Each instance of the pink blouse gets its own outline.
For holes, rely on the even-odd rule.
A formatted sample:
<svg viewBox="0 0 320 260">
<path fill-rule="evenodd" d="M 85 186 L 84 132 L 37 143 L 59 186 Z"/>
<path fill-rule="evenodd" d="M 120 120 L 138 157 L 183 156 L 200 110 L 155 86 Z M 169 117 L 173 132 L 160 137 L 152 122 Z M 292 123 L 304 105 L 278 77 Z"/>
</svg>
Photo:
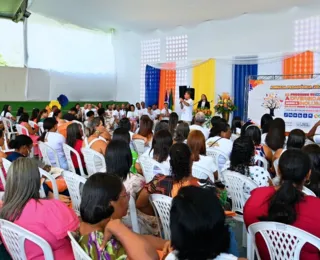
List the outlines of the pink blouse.
<svg viewBox="0 0 320 260">
<path fill-rule="evenodd" d="M 55 259 L 73 260 L 74 258 L 71 245 L 66 231 L 75 231 L 79 226 L 79 221 L 74 211 L 58 200 L 52 200 L 40 199 L 38 202 L 32 198 L 25 206 L 19 219 L 14 222 L 16 224 L 38 235 L 47 241 L 51 246 Z M 43 260 L 44 256 L 42 250 L 35 244 L 29 241 L 26 241 L 25 246 L 27 259 L 32 260 Z"/>
</svg>

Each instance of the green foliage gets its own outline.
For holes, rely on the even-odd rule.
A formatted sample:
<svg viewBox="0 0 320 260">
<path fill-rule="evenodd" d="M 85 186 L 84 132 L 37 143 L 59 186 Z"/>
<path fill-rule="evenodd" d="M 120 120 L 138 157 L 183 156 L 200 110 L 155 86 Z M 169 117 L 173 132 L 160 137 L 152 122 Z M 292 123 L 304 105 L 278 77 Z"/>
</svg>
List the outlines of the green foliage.
<svg viewBox="0 0 320 260">
<path fill-rule="evenodd" d="M 0 55 L 0 66 L 8 66 L 7 62 L 6 62 L 1 54 Z"/>
</svg>

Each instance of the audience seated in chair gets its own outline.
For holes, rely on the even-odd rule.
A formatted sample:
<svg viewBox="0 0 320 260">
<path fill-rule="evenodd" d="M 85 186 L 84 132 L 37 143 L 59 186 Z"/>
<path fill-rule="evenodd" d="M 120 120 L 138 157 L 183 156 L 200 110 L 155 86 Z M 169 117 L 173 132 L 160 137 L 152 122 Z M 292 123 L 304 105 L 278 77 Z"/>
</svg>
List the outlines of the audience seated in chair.
<svg viewBox="0 0 320 260">
<path fill-rule="evenodd" d="M 177 126 L 175 131 L 175 135 L 173 136 L 174 142 L 175 143 L 186 143 L 187 141 L 188 136 L 190 132 L 189 124 L 185 122 L 181 121 L 180 120 Z"/>
<path fill-rule="evenodd" d="M 261 221 L 272 221 L 292 225 L 308 232 L 319 238 L 320 236 L 320 230 L 319 226 L 320 220 L 320 216 L 315 211 L 320 205 L 320 200 L 316 197 L 304 195 L 302 191 L 303 186 L 310 179 L 311 169 L 311 164 L 308 155 L 297 149 L 289 149 L 282 154 L 279 163 L 279 168 L 281 180 L 279 187 L 267 187 L 255 189 L 252 193 L 244 208 L 244 220 L 247 227 L 254 223 Z M 299 259 L 308 260 L 319 259 L 319 250 L 309 245 L 304 245 Z M 264 259 L 269 259 L 269 254 L 261 235 L 256 235 L 256 242 L 260 255 Z M 282 243 L 286 243 L 284 240 Z"/>
<path fill-rule="evenodd" d="M 128 258 L 134 260 L 139 260 L 144 259 L 148 260 L 159 259 L 156 250 L 162 250 L 165 240 L 150 236 L 144 237 L 129 230 L 119 219 L 126 215 L 128 208 L 129 196 L 120 178 L 111 174 L 101 173 L 97 173 L 89 177 L 83 188 L 80 210 L 82 221 L 80 227 L 80 236 L 79 243 L 93 260 L 106 259 L 124 259 Z M 103 258 L 98 256 L 103 255 Z"/>
<path fill-rule="evenodd" d="M 133 197 L 134 200 L 136 200 L 138 195 L 144 187 L 145 183 L 145 179 L 142 175 L 138 174 L 134 174 L 130 172 L 130 168 L 132 164 L 132 158 L 130 148 L 127 142 L 123 140 L 112 140 L 108 146 L 106 154 L 106 159 L 107 173 L 116 175 L 122 180 L 126 190 L 128 194 Z M 141 234 L 149 234 L 158 235 L 158 226 L 155 217 L 144 214 L 137 209 L 138 221 L 139 225 Z M 127 226 L 131 227 L 131 222 L 130 215 L 127 215 L 123 220 Z M 130 212 L 127 213 L 130 214 Z"/>
<path fill-rule="evenodd" d="M 44 142 L 45 143 L 55 150 L 57 154 L 59 162 L 61 168 L 67 170 L 68 168 L 67 160 L 64 153 L 63 147 L 63 143 L 65 143 L 65 139 L 64 136 L 59 133 L 57 133 L 58 123 L 54 117 L 52 118 L 48 118 L 44 120 L 43 129 L 44 127 L 44 133 L 39 137 L 38 141 Z M 49 154 L 49 158 L 53 166 L 55 164 L 54 154 Z"/>
<path fill-rule="evenodd" d="M 79 226 L 78 218 L 75 214 L 72 209 L 68 208 L 65 204 L 57 200 L 40 199 L 39 191 L 41 183 L 39 170 L 37 164 L 34 160 L 27 158 L 20 158 L 13 162 L 7 175 L 6 191 L 3 200 L 3 206 L 0 212 L 0 218 L 10 221 L 32 232 L 46 240 L 51 246 L 55 259 L 60 259 L 73 260 L 74 258 L 70 242 L 68 238 L 67 231 L 75 231 Z M 43 259 L 43 253 L 40 248 L 30 242 L 26 241 L 25 244 L 27 259 Z"/>
<path fill-rule="evenodd" d="M 29 136 L 25 135 L 18 135 L 17 137 L 9 142 L 9 147 L 10 149 L 14 149 L 14 152 L 10 153 L 7 157 L 8 160 L 12 162 L 21 157 L 28 157 L 30 154 L 33 147 L 33 141 Z"/>
<path fill-rule="evenodd" d="M 181 188 L 175 198 L 173 198 L 170 214 L 170 219 L 171 241 L 165 245 L 164 255 L 170 254 L 165 260 L 182 260 L 186 259 L 217 260 L 238 260 L 238 258 L 232 254 L 237 254 L 237 247 L 233 233 L 229 231 L 229 227 L 225 222 L 226 219 L 224 211 L 220 204 L 219 200 L 213 188 L 208 188 L 204 189 L 197 187 L 190 186 Z"/>
<path fill-rule="evenodd" d="M 89 127 L 89 137 L 84 139 L 83 146 L 83 147 L 90 148 L 101 154 L 105 155 L 105 153 L 108 143 L 111 139 L 110 135 L 107 131 L 105 127 L 103 127 L 103 123 L 99 117 L 96 117 L 90 122 Z"/>
<path fill-rule="evenodd" d="M 145 187 L 140 193 L 138 197 L 136 205 L 138 209 L 146 214 L 153 215 L 154 213 L 149 201 L 149 194 L 160 194 L 172 197 L 176 196 L 180 188 L 186 186 L 203 186 L 212 185 L 212 182 L 208 180 L 199 180 L 192 176 L 192 156 L 191 152 L 189 148 L 186 144 L 181 143 L 179 144 L 174 144 L 171 148 L 169 154 L 170 158 L 171 172 L 171 176 L 166 176 L 162 174 L 157 174 L 151 182 L 145 185 Z"/>
<path fill-rule="evenodd" d="M 44 109 L 40 111 L 37 118 L 36 123 L 42 122 L 43 124 L 43 122 L 47 117 L 48 119 L 48 111 L 45 109 Z"/>
<path fill-rule="evenodd" d="M 81 161 L 84 172 L 86 173 L 85 164 L 84 158 L 82 154 L 81 149 L 83 145 L 83 141 L 82 136 L 83 136 L 82 129 L 80 125 L 76 123 L 73 123 L 67 126 L 67 133 L 66 144 L 68 145 L 77 151 L 80 156 Z M 79 167 L 78 161 L 76 155 L 72 152 L 71 157 L 71 158 L 77 174 L 81 174 Z"/>
</svg>

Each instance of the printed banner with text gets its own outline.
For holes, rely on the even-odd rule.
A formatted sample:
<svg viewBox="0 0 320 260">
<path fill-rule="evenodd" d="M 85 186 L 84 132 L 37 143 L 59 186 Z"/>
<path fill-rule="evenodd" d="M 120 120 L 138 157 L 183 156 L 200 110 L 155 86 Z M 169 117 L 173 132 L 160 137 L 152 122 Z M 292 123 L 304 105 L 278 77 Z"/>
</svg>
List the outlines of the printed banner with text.
<svg viewBox="0 0 320 260">
<path fill-rule="evenodd" d="M 302 79 L 280 80 L 249 80 L 250 87 L 248 101 L 248 118 L 259 125 L 262 114 L 269 113 L 273 116 L 283 118 L 286 124 L 286 132 L 296 128 L 302 129 L 303 131 L 308 132 L 315 123 L 320 120 L 320 78 L 316 78 L 312 79 Z"/>
</svg>

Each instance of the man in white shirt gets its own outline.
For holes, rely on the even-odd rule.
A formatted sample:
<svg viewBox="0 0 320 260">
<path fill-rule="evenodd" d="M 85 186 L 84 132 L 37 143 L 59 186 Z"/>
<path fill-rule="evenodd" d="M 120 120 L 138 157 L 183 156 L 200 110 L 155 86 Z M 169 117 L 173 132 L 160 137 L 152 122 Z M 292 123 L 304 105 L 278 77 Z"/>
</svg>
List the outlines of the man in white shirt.
<svg viewBox="0 0 320 260">
<path fill-rule="evenodd" d="M 198 112 L 195 116 L 195 124 L 191 125 L 190 128 L 190 132 L 194 130 L 198 130 L 202 132 L 205 138 L 205 140 L 207 140 L 209 136 L 209 129 L 203 126 L 203 125 L 205 122 L 206 121 L 205 116 L 203 112 Z"/>
<path fill-rule="evenodd" d="M 181 120 L 186 122 L 190 124 L 192 120 L 192 116 L 193 106 L 194 104 L 192 99 L 191 98 L 191 92 L 187 90 L 184 96 L 184 100 L 183 98 L 180 98 L 180 104 L 182 112 L 181 115 Z"/>
<path fill-rule="evenodd" d="M 147 110 L 142 114 L 144 115 L 148 115 L 151 120 L 155 120 L 155 115 L 154 114 L 151 106 L 148 106 Z"/>
<path fill-rule="evenodd" d="M 155 120 L 158 120 L 160 117 L 161 112 L 160 111 L 158 108 L 158 105 L 156 104 L 155 103 L 152 107 L 153 112 L 152 110 Z"/>
<path fill-rule="evenodd" d="M 114 110 L 113 111 L 112 115 L 114 118 L 116 122 L 118 122 L 120 118 L 120 106 L 118 105 L 116 105 L 116 109 Z"/>
<path fill-rule="evenodd" d="M 170 114 L 173 112 L 168 108 L 168 104 L 166 101 L 164 104 L 164 107 L 161 111 L 161 115 L 163 120 L 169 120 Z"/>
<path fill-rule="evenodd" d="M 121 109 L 119 113 L 120 119 L 127 117 L 126 116 L 126 109 L 125 104 L 122 104 L 121 107 Z"/>
</svg>

